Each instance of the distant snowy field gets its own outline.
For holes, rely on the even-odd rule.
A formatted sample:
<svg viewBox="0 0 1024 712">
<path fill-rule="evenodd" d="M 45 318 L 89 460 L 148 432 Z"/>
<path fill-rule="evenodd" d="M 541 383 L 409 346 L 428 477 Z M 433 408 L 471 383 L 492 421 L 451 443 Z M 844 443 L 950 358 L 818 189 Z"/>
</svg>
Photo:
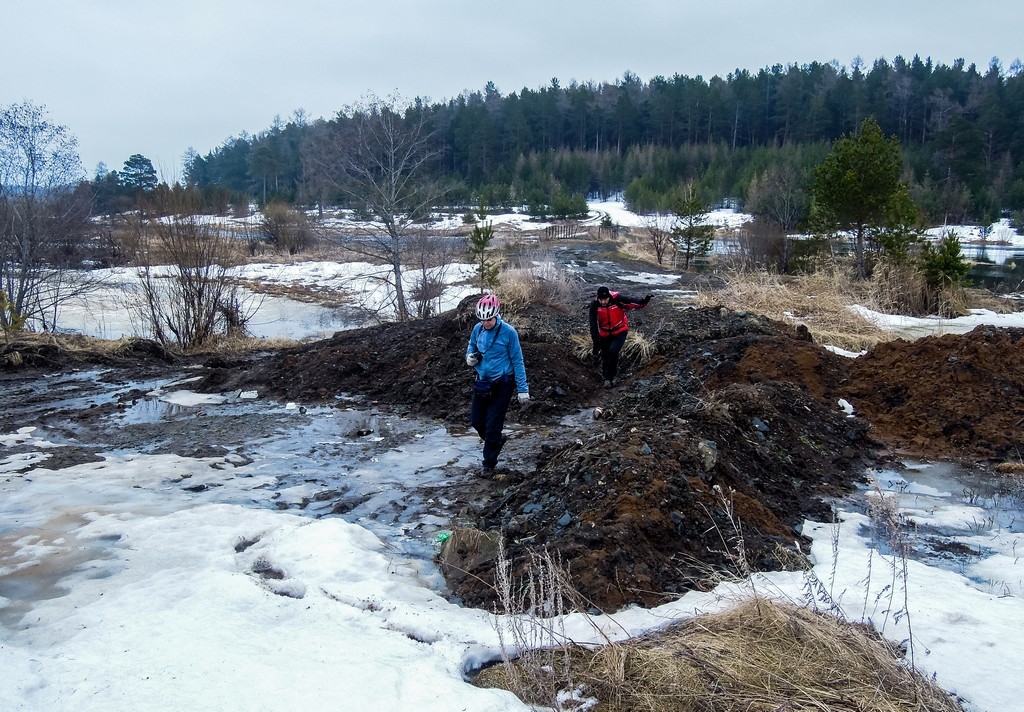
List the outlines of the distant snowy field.
<svg viewBox="0 0 1024 712">
<path fill-rule="evenodd" d="M 328 292 L 346 302 L 347 308 L 327 307 L 277 295 L 257 295 L 245 291 L 247 301 L 254 307 L 254 315 L 248 326 L 251 333 L 258 338 L 318 339 L 327 337 L 336 332 L 365 325 L 366 314 L 376 314 L 383 319 L 392 318 L 388 296 L 380 281 L 383 268 L 364 262 L 295 261 L 290 263 L 253 263 L 233 269 L 231 273 L 241 279 L 281 286 Z M 66 303 L 59 312 L 58 322 L 62 330 L 108 339 L 145 335 L 144 329 L 128 305 L 138 289 L 138 277 L 130 267 L 95 271 L 109 286 L 83 300 Z M 1000 265 L 1024 259 L 1024 239 L 1004 219 L 983 230 L 978 226 L 944 226 L 927 231 L 929 237 L 936 240 L 953 231 L 960 237 L 966 257 L 975 258 L 982 254 L 986 260 Z M 873 317 L 882 326 L 915 336 L 931 333 L 963 332 L 982 321 L 995 319 L 997 315 L 981 314 L 958 320 L 945 320 Z M 437 308 L 441 311 L 452 308 L 476 289 L 471 285 L 475 267 L 465 263 L 451 264 L 439 278 L 448 285 Z M 605 217 L 622 227 L 642 227 L 648 218 L 627 210 L 622 200 L 589 203 L 590 214 L 583 224 L 599 224 Z M 543 230 L 554 223 L 534 221 L 522 212 L 489 215 L 487 220 L 504 234 Z M 708 212 L 706 222 L 722 229 L 738 229 L 753 216 L 726 208 Z M 656 286 L 671 284 L 674 280 L 662 275 L 622 272 L 615 279 L 627 284 Z M 235 218 L 209 216 L 211 223 L 241 231 L 255 230 L 259 217 Z M 329 211 L 322 224 L 333 229 L 366 229 L 368 225 L 343 216 L 336 211 Z M 443 216 L 430 226 L 435 231 L 453 230 L 464 225 L 461 216 Z M 417 270 L 408 270 L 403 277 L 407 290 L 423 277 Z M 1015 315 L 997 317 L 1005 325 L 1017 325 Z M 718 242 L 714 250 L 722 254 L 730 249 L 728 242 Z"/>
</svg>

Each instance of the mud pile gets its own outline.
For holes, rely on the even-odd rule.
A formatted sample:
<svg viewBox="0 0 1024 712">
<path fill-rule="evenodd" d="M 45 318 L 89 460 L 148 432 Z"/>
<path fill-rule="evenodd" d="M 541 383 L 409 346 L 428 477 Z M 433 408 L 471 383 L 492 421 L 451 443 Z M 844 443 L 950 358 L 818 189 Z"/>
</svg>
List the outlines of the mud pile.
<svg viewBox="0 0 1024 712">
<path fill-rule="evenodd" d="M 860 359 L 842 358 L 813 343 L 813 334 L 756 315 L 719 308 L 678 310 L 655 304 L 634 318 L 634 327 L 656 343 L 656 356 L 643 366 L 623 363 L 624 380 L 615 390 L 602 390 L 595 369 L 573 356 L 569 335 L 585 333 L 585 312 L 536 307 L 509 320 L 521 333 L 533 403 L 526 411 L 514 403 L 508 419 L 546 428 L 532 467 L 505 471 L 494 484 L 490 497 L 467 513 L 467 525 L 504 532 L 513 561 L 524 567 L 530 548 L 546 547 L 568 565 L 578 588 L 595 606 L 610 610 L 631 602 L 650 605 L 707 581 L 710 569 L 735 569 L 740 548 L 751 567 L 768 571 L 792 561 L 801 538 L 794 528 L 806 518 L 828 518 L 827 497 L 847 492 L 862 477 L 866 466 L 899 451 L 920 456 L 1000 458 L 1015 452 L 1014 425 L 1024 413 L 1024 343 L 1016 330 L 979 329 L 971 334 L 884 344 Z M 467 419 L 470 373 L 461 360 L 473 320 L 470 299 L 454 311 L 429 320 L 340 333 L 331 339 L 248 363 L 222 364 L 203 386 L 214 390 L 254 387 L 282 399 L 329 403 L 341 393 L 359 394 L 378 405 L 462 423 Z M 469 605 L 491 605 L 493 573 L 485 562 L 449 578 L 458 596 Z M 579 428 L 559 426 L 561 417 L 600 406 L 604 416 Z M 855 405 L 857 417 L 849 417 L 837 403 L 843 397 Z"/>
<path fill-rule="evenodd" d="M 465 496 L 477 500 L 455 524 L 504 534 L 515 566 L 526 567 L 530 553 L 543 546 L 569 567 L 576 587 L 597 607 L 610 611 L 628 603 L 656 604 L 673 594 L 703 585 L 712 570 L 736 569 L 740 550 L 751 568 L 765 570 L 798 564 L 799 525 L 805 518 L 828 519 L 828 497 L 848 492 L 864 475 L 866 466 L 897 456 L 958 459 L 986 466 L 1002 459 L 1020 460 L 1020 427 L 1024 419 L 1024 330 L 980 327 L 969 334 L 889 342 L 856 359 L 842 358 L 814 343 L 812 333 L 753 314 L 720 308 L 678 309 L 657 300 L 630 320 L 657 347 L 653 358 L 643 364 L 623 362 L 620 386 L 605 391 L 595 368 L 575 357 L 570 336 L 587 333 L 583 298 L 578 308 L 569 310 L 536 305 L 509 319 L 521 335 L 533 402 L 526 409 L 513 402 L 508 422 L 533 425 L 518 446 L 530 452 L 525 465 L 501 472 L 495 481 L 453 476 L 452 482 L 467 482 Z M 256 388 L 263 396 L 309 404 L 341 404 L 345 393 L 381 408 L 466 424 L 472 376 L 462 359 L 473 319 L 471 298 L 454 311 L 425 320 L 338 333 L 329 339 L 274 353 L 204 359 L 206 376 L 197 389 L 214 392 Z M 470 606 L 493 604 L 493 564 L 467 556 L 463 572 L 453 569 L 449 581 L 456 595 Z M 35 364 L 56 367 L 61 354 L 21 349 L 21 367 L 8 363 L 7 373 Z M 136 369 L 165 357 L 136 344 L 126 355 Z M 841 398 L 854 405 L 855 418 L 838 406 Z M 602 418 L 588 416 L 600 406 Z"/>
</svg>

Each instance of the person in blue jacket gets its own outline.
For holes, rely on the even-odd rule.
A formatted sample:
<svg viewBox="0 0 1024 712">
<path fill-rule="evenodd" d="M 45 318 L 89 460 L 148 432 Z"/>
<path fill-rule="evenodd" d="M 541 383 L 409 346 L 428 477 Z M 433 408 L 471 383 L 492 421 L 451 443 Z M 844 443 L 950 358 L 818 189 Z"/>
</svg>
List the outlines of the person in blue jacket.
<svg viewBox="0 0 1024 712">
<path fill-rule="evenodd" d="M 530 400 L 524 361 L 518 334 L 512 326 L 500 318 L 500 301 L 495 294 L 485 294 L 477 303 L 475 310 L 479 322 L 472 330 L 466 352 L 465 362 L 475 369 L 477 378 L 474 384 L 470 413 L 471 425 L 483 440 L 483 470 L 485 475 L 493 473 L 505 439 L 502 435 L 506 413 L 513 395 L 517 393 L 519 402 L 524 404 Z"/>
</svg>

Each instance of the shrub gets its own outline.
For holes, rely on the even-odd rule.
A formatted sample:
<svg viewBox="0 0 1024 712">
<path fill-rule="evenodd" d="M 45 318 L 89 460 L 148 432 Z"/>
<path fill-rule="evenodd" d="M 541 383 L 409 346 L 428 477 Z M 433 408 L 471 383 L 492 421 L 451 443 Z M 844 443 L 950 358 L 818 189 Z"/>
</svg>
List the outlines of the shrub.
<svg viewBox="0 0 1024 712">
<path fill-rule="evenodd" d="M 516 266 L 504 269 L 501 273 L 500 283 L 496 291 L 503 305 L 502 310 L 505 314 L 520 314 L 531 304 L 536 303 L 563 308 L 570 307 L 576 297 L 576 279 L 548 255 L 540 254 L 525 258 Z"/>
</svg>

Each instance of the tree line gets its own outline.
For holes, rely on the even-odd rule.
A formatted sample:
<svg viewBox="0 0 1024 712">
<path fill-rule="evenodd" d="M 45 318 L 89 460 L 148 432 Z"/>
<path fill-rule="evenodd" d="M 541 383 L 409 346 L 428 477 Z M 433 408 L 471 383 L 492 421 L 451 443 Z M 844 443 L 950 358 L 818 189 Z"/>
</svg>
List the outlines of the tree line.
<svg viewBox="0 0 1024 712">
<path fill-rule="evenodd" d="M 1024 210 L 1024 92 L 1024 75 L 1018 60 L 1006 72 L 995 58 L 984 72 L 959 60 L 948 65 L 917 57 L 876 60 L 869 69 L 857 59 L 849 69 L 834 62 L 767 67 L 755 72 L 738 69 L 724 77 L 659 76 L 645 82 L 630 72 L 614 82 L 562 84 L 553 78 L 548 86 L 502 95 L 493 84 L 439 104 L 417 99 L 409 104 L 406 114 L 430 126 L 438 151 L 431 168 L 436 179 L 446 183 L 443 201 L 453 206 L 529 207 L 534 214 L 560 216 L 580 207 L 580 198 L 624 194 L 635 210 L 656 210 L 674 186 L 694 180 L 711 204 L 731 197 L 745 203 L 780 164 L 806 180 L 837 139 L 855 133 L 865 118 L 874 117 L 885 135 L 897 137 L 903 150 L 904 175 L 916 204 L 930 222 L 989 222 L 1005 210 Z M 185 166 L 185 185 L 201 190 L 211 207 L 224 209 L 239 199 L 309 205 L 346 202 L 346 195 L 315 166 L 324 138 L 356 118 L 347 108 L 330 119 L 311 121 L 301 112 L 259 134 L 233 137 L 205 155 L 190 153 Z"/>
<path fill-rule="evenodd" d="M 0 323 L 6 335 L 29 320 L 45 329 L 54 329 L 57 304 L 91 287 L 82 266 L 123 263 L 155 243 L 190 270 L 217 235 L 199 215 L 232 211 L 248 216 L 251 201 L 262 204 L 261 236 L 290 251 L 300 250 L 313 234 L 388 267 L 381 276 L 400 320 L 429 315 L 445 282 L 437 269 L 466 247 L 457 240 L 426 239 L 416 227 L 440 207 L 461 211 L 467 223 L 485 220 L 489 210 L 524 206 L 539 217 L 572 217 L 586 211 L 586 198 L 623 193 L 630 208 L 649 217 L 648 233 L 659 263 L 669 249 L 686 267 L 706 252 L 712 235 L 702 219 L 708 206 L 729 196 L 757 218 L 750 232 L 750 263 L 787 271 L 814 266 L 816 242 L 788 239 L 800 226 L 828 245 L 853 233 L 857 275 L 867 278 L 877 263 L 924 282 L 911 301 L 933 310 L 945 285 L 954 285 L 964 276 L 958 243 L 948 239 L 935 251 L 921 240 L 923 224 L 987 222 L 1009 209 L 1021 224 L 1024 190 L 1020 120 L 1023 87 L 1019 61 L 1005 74 L 995 60 L 984 75 L 958 61 L 951 66 L 897 59 L 892 65 L 879 59 L 870 71 L 818 64 L 732 73 L 725 79 L 657 78 L 645 84 L 630 74 L 610 85 L 558 85 L 501 96 L 493 86 L 441 104 L 370 97 L 327 120 L 308 121 L 301 113 L 257 136 L 234 138 L 207 155 L 189 154 L 183 183 L 160 183 L 149 159 L 135 153 L 120 171 L 99 170 L 91 181 L 84 180 L 74 137 L 31 102 L 0 108 Z M 244 309 L 228 291 L 209 301 L 201 290 L 185 299 L 154 290 L 149 301 L 150 320 L 180 340 L 183 327 L 163 314 L 165 304 L 203 304 L 205 332 L 185 335 L 198 344 L 211 331 L 244 330 Z M 366 229 L 334 234 L 294 207 L 342 205 L 368 221 Z M 202 272 L 192 281 L 201 286 L 217 281 Z M 117 220 L 91 221 L 95 214 L 117 215 Z M 168 234 L 149 234 L 166 223 Z M 490 268 L 480 259 L 482 281 Z M 407 284 L 409 270 L 421 276 Z M 477 240 L 486 251 L 487 234 Z"/>
</svg>

